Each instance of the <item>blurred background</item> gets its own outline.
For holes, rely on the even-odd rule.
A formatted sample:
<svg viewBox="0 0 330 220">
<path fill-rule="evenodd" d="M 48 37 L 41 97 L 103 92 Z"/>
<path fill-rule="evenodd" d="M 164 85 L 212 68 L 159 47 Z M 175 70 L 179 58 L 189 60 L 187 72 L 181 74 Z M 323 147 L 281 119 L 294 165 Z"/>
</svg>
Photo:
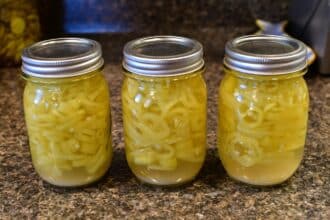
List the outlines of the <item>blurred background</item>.
<svg viewBox="0 0 330 220">
<path fill-rule="evenodd" d="M 256 24 L 257 19 L 269 22 L 270 25 L 259 24 L 273 33 L 280 34 L 284 23 L 288 20 L 288 26 L 286 30 L 289 34 L 302 40 L 313 47 L 324 60 L 318 60 L 318 64 L 326 72 L 330 70 L 329 57 L 329 13 L 329 0 L 203 0 L 77 0 L 0 0 L 0 42 L 6 45 L 0 47 L 0 64 L 5 65 L 19 64 L 19 58 L 20 52 L 26 45 L 38 40 L 66 36 L 76 36 L 89 37 L 100 41 L 103 47 L 104 55 L 107 62 L 120 62 L 123 45 L 128 41 L 141 36 L 162 34 L 179 35 L 197 39 L 204 45 L 206 60 L 221 61 L 226 41 L 240 35 L 255 33 L 260 28 Z M 320 14 L 323 16 L 314 25 L 312 20 Z"/>
<path fill-rule="evenodd" d="M 81 34 L 93 35 L 97 34 L 99 39 L 104 45 L 104 54 L 120 54 L 124 43 L 139 36 L 163 34 L 180 35 L 197 39 L 204 45 L 207 58 L 220 60 L 224 50 L 224 44 L 227 40 L 239 35 L 256 32 L 257 28 L 255 25 L 255 19 L 258 9 L 252 6 L 258 1 L 236 0 L 157 0 L 152 1 L 148 0 L 91 0 L 77 1 L 73 0 L 51 1 L 44 0 L 40 3 L 41 8 L 44 31 L 47 37 L 56 37 L 62 34 L 67 35 L 75 34 L 80 36 Z M 272 0 L 263 0 L 258 4 L 260 12 L 267 6 L 271 12 L 275 4 L 278 9 L 277 12 L 266 17 L 274 20 L 279 20 L 287 18 L 288 4 L 288 0 L 281 0 L 274 4 Z M 111 60 L 116 61 L 120 56 L 111 57 L 107 56 Z M 109 34 L 113 42 L 102 40 L 105 38 L 109 38 Z"/>
</svg>

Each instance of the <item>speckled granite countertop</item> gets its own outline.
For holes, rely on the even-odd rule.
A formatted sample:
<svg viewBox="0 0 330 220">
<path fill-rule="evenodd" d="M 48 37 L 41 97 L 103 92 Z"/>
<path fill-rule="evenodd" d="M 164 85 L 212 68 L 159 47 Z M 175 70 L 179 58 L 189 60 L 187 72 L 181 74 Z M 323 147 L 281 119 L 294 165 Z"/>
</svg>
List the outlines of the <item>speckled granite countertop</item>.
<svg viewBox="0 0 330 220">
<path fill-rule="evenodd" d="M 235 182 L 228 177 L 221 165 L 215 149 L 216 141 L 216 92 L 221 77 L 219 64 L 211 62 L 207 64 L 206 78 L 209 90 L 209 119 L 208 144 L 209 148 L 206 162 L 200 174 L 194 182 L 179 188 L 166 189 L 142 185 L 134 178 L 127 165 L 124 157 L 120 97 L 120 87 L 122 80 L 120 64 L 108 64 L 105 68 L 105 73 L 111 87 L 112 97 L 113 130 L 114 158 L 111 168 L 103 179 L 94 185 L 85 188 L 75 189 L 67 189 L 54 187 L 42 181 L 34 171 L 31 162 L 21 104 L 22 85 L 18 69 L 0 69 L 0 219 L 14 218 L 21 219 L 25 217 L 29 218 L 66 217 L 95 219 L 100 217 L 121 219 L 125 218 L 130 219 L 140 218 L 145 219 L 271 219 L 330 219 L 330 82 L 330 78 L 315 76 L 307 79 L 310 90 L 311 102 L 308 135 L 303 163 L 293 177 L 286 182 L 276 187 L 258 188 Z"/>
</svg>

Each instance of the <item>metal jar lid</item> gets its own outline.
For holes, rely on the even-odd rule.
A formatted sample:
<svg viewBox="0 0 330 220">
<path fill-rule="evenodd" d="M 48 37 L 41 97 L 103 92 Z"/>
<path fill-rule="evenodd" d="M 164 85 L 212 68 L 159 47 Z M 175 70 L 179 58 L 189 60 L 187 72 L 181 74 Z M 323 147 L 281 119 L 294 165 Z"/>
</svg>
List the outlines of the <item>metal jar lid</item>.
<svg viewBox="0 0 330 220">
<path fill-rule="evenodd" d="M 101 68 L 104 62 L 102 55 L 101 47 L 99 43 L 93 40 L 81 38 L 59 38 L 42 41 L 37 43 L 23 50 L 22 57 L 22 70 L 25 75 L 43 78 L 63 78 L 76 76 L 85 74 Z"/>
<path fill-rule="evenodd" d="M 166 76 L 181 75 L 191 73 L 200 69 L 204 66 L 203 53 L 202 45 L 198 41 L 184 37 L 172 36 L 152 36 L 134 40 L 129 42 L 125 45 L 123 53 L 124 53 L 123 67 L 128 71 L 134 74 L 149 76 L 165 77 Z"/>
<path fill-rule="evenodd" d="M 307 64 L 306 46 L 301 41 L 285 36 L 263 35 L 249 35 L 234 39 L 226 44 L 224 63 L 225 66 L 231 69 L 244 73 L 259 75 L 277 75 L 286 74 L 302 70 L 302 69 L 306 68 Z"/>
</svg>

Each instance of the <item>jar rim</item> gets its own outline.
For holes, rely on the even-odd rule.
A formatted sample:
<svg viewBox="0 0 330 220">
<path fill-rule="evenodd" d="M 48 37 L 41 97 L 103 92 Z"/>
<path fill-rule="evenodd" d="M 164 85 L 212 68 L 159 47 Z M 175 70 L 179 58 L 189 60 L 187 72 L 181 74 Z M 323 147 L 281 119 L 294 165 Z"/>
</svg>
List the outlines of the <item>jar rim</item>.
<svg viewBox="0 0 330 220">
<path fill-rule="evenodd" d="M 199 74 L 201 74 L 205 73 L 205 69 L 206 69 L 205 65 L 199 69 L 189 73 L 190 74 L 183 74 L 169 75 L 165 76 L 167 75 L 155 76 L 136 74 L 129 71 L 123 67 L 122 68 L 123 74 L 128 77 L 131 78 L 140 80 L 145 81 L 150 81 L 166 79 L 173 80 L 183 80 L 187 78 L 194 77 Z"/>
<path fill-rule="evenodd" d="M 77 76 L 89 73 L 103 67 L 104 63 L 102 56 L 102 50 L 100 44 L 94 40 L 83 38 L 75 38 L 72 37 L 68 38 L 56 38 L 38 42 L 24 49 L 22 55 L 22 66 L 21 68 L 24 75 L 42 78 L 64 78 Z"/>
<path fill-rule="evenodd" d="M 161 35 L 159 36 L 152 36 L 136 39 L 131 41 L 126 44 L 123 50 L 124 59 L 122 64 L 124 69 L 134 74 L 157 77 L 165 77 L 192 73 L 204 67 L 203 52 L 203 46 L 196 40 L 184 37 L 176 36 Z"/>
<path fill-rule="evenodd" d="M 225 50 L 224 65 L 231 69 L 247 74 L 262 75 L 278 75 L 287 74 L 307 68 L 307 49 L 304 43 L 300 41 L 287 36 L 263 35 L 247 35 L 239 37 L 227 42 Z"/>
<path fill-rule="evenodd" d="M 253 80 L 276 80 L 289 79 L 303 76 L 304 75 L 307 73 L 307 67 L 303 69 L 297 71 L 284 74 L 271 75 L 267 75 L 263 74 L 264 75 L 258 74 L 249 74 L 232 69 L 230 67 L 224 66 L 224 72 L 230 74 L 234 75 L 236 77 Z"/>
</svg>

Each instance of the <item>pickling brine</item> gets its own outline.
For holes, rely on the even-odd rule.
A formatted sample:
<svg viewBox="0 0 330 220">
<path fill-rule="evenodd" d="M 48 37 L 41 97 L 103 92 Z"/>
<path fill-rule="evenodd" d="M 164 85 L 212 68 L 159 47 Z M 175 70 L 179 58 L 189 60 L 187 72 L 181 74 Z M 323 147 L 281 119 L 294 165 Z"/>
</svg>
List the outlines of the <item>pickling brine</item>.
<svg viewBox="0 0 330 220">
<path fill-rule="evenodd" d="M 254 185 L 272 185 L 281 183 L 291 177 L 302 161 L 307 129 L 309 99 L 308 90 L 303 75 L 307 72 L 306 48 L 303 43 L 288 37 L 264 35 L 253 35 L 237 38 L 227 43 L 224 64 L 225 75 L 220 85 L 218 105 L 219 112 L 218 133 L 218 151 L 223 165 L 229 175 L 234 179 Z"/>
<path fill-rule="evenodd" d="M 112 157 L 110 102 L 108 85 L 102 73 L 103 60 L 101 56 L 101 47 L 96 41 L 79 38 L 59 38 L 36 43 L 23 51 L 23 63 L 22 68 L 23 76 L 26 81 L 23 100 L 25 117 L 33 166 L 42 179 L 57 186 L 80 186 L 92 183 L 101 178 L 106 172 L 110 165 Z"/>
<path fill-rule="evenodd" d="M 198 173 L 201 168 L 204 161 L 206 149 L 206 87 L 200 71 L 195 73 L 183 76 L 156 78 L 137 76 L 127 73 L 122 90 L 123 114 L 125 133 L 126 156 L 129 165 L 135 175 L 144 182 L 160 185 L 174 185 L 186 182 L 194 178 Z"/>
<path fill-rule="evenodd" d="M 137 178 L 143 182 L 155 185 L 170 186 L 186 183 L 194 179 L 202 167 L 205 158 L 206 146 L 206 104 L 207 100 L 206 87 L 203 77 L 204 69 L 203 50 L 201 44 L 195 40 L 177 36 L 151 36 L 134 40 L 125 44 L 123 67 L 125 77 L 122 89 L 122 100 L 125 146 L 126 157 L 129 166 Z"/>
<path fill-rule="evenodd" d="M 25 116 L 28 132 L 31 152 L 33 163 L 35 168 L 42 178 L 51 183 L 62 186 L 79 185 L 86 184 L 99 178 L 103 175 L 109 166 L 112 154 L 110 136 L 110 112 L 108 88 L 105 80 L 100 72 L 96 72 L 75 79 L 38 81 L 28 80 L 24 93 L 24 102 Z"/>
<path fill-rule="evenodd" d="M 292 175 L 299 165 L 302 159 L 303 155 L 307 127 L 308 105 L 309 99 L 306 84 L 300 73 L 295 77 L 291 75 L 289 79 L 287 76 L 278 77 L 274 81 L 274 77 L 262 76 L 257 76 L 250 78 L 239 77 L 237 73 L 228 70 L 221 84 L 219 91 L 219 126 L 218 133 L 219 141 L 218 146 L 221 159 L 229 175 L 236 179 L 256 185 L 269 185 L 282 182 Z"/>
</svg>

